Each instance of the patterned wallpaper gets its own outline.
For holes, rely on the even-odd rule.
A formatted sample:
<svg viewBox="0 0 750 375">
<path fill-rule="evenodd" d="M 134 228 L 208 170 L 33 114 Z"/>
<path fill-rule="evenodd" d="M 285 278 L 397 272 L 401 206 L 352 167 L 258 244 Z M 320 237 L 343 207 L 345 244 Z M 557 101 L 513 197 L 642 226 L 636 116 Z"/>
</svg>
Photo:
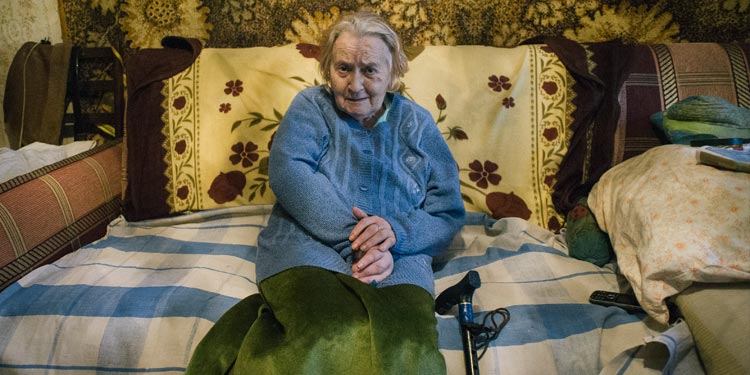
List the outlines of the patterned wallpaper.
<svg viewBox="0 0 750 375">
<path fill-rule="evenodd" d="M 580 41 L 598 41 L 620 38 L 628 42 L 705 41 L 729 42 L 734 41 L 750 42 L 750 0 L 537 0 L 214 0 L 0 0 L 0 69 L 6 73 L 14 52 L 25 42 L 49 38 L 54 42 L 65 41 L 87 46 L 113 46 L 126 58 L 134 48 L 157 47 L 164 35 L 179 35 L 198 38 L 211 47 L 269 46 L 300 42 L 313 42 L 332 21 L 342 13 L 364 8 L 372 9 L 387 17 L 406 43 L 413 45 L 472 44 L 514 46 L 528 38 L 541 35 L 563 36 Z M 0 99 L 4 93 L 5 73 L 0 78 Z M 5 134 L 0 130 L 0 147 L 6 144 Z"/>
<path fill-rule="evenodd" d="M 123 52 L 140 47 L 158 47 L 160 39 L 167 34 L 196 37 L 211 47 L 271 46 L 295 42 L 314 42 L 322 30 L 341 14 L 363 8 L 371 8 L 387 18 L 408 45 L 475 44 L 502 46 L 514 46 L 528 38 L 541 35 L 563 36 L 580 41 L 599 41 L 621 38 L 627 42 L 714 41 L 750 41 L 750 0 L 625 0 L 552 0 L 546 1 L 512 0 L 224 0 L 60 0 L 65 39 L 81 45 L 111 45 Z"/>
</svg>

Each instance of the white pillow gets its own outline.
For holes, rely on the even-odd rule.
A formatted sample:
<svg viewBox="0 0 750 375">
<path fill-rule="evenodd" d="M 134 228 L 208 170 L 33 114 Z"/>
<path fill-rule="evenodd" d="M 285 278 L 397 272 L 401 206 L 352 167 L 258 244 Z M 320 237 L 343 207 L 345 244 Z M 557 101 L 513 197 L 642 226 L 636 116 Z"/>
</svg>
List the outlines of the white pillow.
<svg viewBox="0 0 750 375">
<path fill-rule="evenodd" d="M 0 148 L 0 183 L 4 182 L 18 176 L 57 162 L 69 157 L 90 149 L 96 146 L 96 141 L 79 141 L 61 146 L 35 142 L 16 150 L 4 147 Z"/>
<path fill-rule="evenodd" d="M 628 279 L 644 309 L 659 322 L 667 323 L 670 315 L 663 300 L 684 290 L 694 282 L 730 282 L 750 279 L 750 174 L 723 170 L 696 163 L 695 148 L 679 145 L 664 145 L 621 163 L 605 173 L 591 191 L 588 203 L 602 230 L 609 234 L 621 272 Z"/>
</svg>

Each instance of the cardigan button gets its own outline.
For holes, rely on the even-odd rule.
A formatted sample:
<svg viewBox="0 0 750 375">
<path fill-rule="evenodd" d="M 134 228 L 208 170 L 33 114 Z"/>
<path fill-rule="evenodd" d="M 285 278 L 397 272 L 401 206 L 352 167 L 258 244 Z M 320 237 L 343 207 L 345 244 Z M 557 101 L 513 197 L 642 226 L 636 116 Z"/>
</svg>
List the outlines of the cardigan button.
<svg viewBox="0 0 750 375">
<path fill-rule="evenodd" d="M 359 186 L 360 191 L 368 191 L 369 189 L 369 187 L 365 185 L 360 185 L 360 188 Z"/>
</svg>

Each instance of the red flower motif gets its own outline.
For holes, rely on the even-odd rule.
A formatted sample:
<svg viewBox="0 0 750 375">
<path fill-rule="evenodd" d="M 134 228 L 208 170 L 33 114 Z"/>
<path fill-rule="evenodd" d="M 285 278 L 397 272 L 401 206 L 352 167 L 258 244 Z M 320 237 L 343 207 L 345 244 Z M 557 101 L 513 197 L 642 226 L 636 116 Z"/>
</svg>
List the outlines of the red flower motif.
<svg viewBox="0 0 750 375">
<path fill-rule="evenodd" d="M 187 148 L 187 142 L 183 139 L 177 142 L 174 147 L 176 153 L 181 155 L 182 154 L 184 153 Z"/>
<path fill-rule="evenodd" d="M 255 152 L 258 148 L 258 146 L 252 142 L 248 142 L 243 146 L 242 142 L 238 142 L 231 147 L 231 150 L 235 153 L 229 157 L 230 161 L 235 165 L 241 161 L 244 168 L 247 168 L 253 165 L 253 162 L 257 161 L 259 157 L 259 154 Z"/>
<path fill-rule="evenodd" d="M 560 222 L 557 217 L 551 217 L 548 222 L 548 229 L 556 233 L 558 233 L 562 226 Z"/>
<path fill-rule="evenodd" d="M 295 48 L 306 58 L 314 58 L 319 61 L 320 57 L 320 47 L 317 45 L 306 43 L 298 43 Z"/>
<path fill-rule="evenodd" d="M 246 182 L 246 178 L 243 172 L 237 171 L 231 171 L 227 173 L 221 172 L 213 181 L 208 191 L 209 196 L 217 203 L 220 204 L 232 201 L 238 196 L 241 196 L 242 190 L 244 189 Z"/>
<path fill-rule="evenodd" d="M 227 113 L 232 110 L 231 105 L 231 103 L 221 103 L 219 109 L 220 112 Z"/>
<path fill-rule="evenodd" d="M 435 99 L 437 107 L 440 110 L 444 110 L 447 108 L 447 104 L 444 98 L 443 98 L 441 94 L 438 94 Z"/>
<path fill-rule="evenodd" d="M 240 80 L 236 80 L 234 81 L 229 81 L 224 85 L 228 86 L 224 89 L 225 94 L 229 95 L 230 94 L 235 97 L 240 95 L 240 94 L 244 89 L 242 86 L 243 82 Z"/>
<path fill-rule="evenodd" d="M 549 128 L 547 128 L 544 130 L 542 135 L 550 142 L 558 138 L 558 129 L 553 127 Z"/>
<path fill-rule="evenodd" d="M 184 200 L 189 196 L 189 187 L 184 185 L 177 189 L 177 194 L 176 194 L 179 199 Z"/>
<path fill-rule="evenodd" d="M 531 217 L 531 212 L 524 201 L 513 193 L 491 192 L 486 197 L 486 203 L 488 208 L 491 212 L 493 218 L 498 219 L 506 217 L 518 217 L 527 220 Z"/>
<path fill-rule="evenodd" d="M 553 95 L 557 93 L 558 89 L 558 86 L 556 82 L 550 81 L 545 81 L 542 85 L 542 89 L 549 95 Z"/>
<path fill-rule="evenodd" d="M 469 177 L 479 188 L 485 189 L 489 186 L 488 182 L 494 185 L 498 185 L 502 178 L 500 174 L 493 173 L 498 169 L 498 165 L 488 160 L 484 161 L 484 166 L 479 160 L 475 160 L 468 165 L 472 171 L 469 173 Z"/>
<path fill-rule="evenodd" d="M 488 86 L 497 92 L 501 92 L 503 90 L 509 90 L 513 86 L 509 83 L 510 79 L 502 74 L 499 78 L 495 75 L 489 76 L 489 81 Z"/>
<path fill-rule="evenodd" d="M 509 109 L 510 108 L 515 106 L 514 100 L 513 97 L 507 97 L 509 98 L 504 98 L 502 102 L 503 106 Z"/>
<path fill-rule="evenodd" d="M 180 110 L 184 108 L 186 104 L 187 101 L 185 97 L 184 96 L 180 96 L 180 97 L 174 99 L 173 104 L 172 104 L 175 109 Z"/>
</svg>

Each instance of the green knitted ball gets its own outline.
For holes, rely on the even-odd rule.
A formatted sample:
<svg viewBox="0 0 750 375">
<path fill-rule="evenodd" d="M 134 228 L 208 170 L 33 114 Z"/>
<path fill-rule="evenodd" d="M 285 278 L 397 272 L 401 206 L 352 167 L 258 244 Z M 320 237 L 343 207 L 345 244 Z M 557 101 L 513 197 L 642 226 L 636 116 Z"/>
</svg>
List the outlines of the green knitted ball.
<svg viewBox="0 0 750 375">
<path fill-rule="evenodd" d="M 612 245 L 606 232 L 601 231 L 593 215 L 587 205 L 586 198 L 581 198 L 578 203 L 566 216 L 566 227 L 567 225 L 566 239 L 570 256 L 580 260 L 589 262 L 601 267 L 608 263 L 611 260 L 613 253 Z"/>
</svg>

